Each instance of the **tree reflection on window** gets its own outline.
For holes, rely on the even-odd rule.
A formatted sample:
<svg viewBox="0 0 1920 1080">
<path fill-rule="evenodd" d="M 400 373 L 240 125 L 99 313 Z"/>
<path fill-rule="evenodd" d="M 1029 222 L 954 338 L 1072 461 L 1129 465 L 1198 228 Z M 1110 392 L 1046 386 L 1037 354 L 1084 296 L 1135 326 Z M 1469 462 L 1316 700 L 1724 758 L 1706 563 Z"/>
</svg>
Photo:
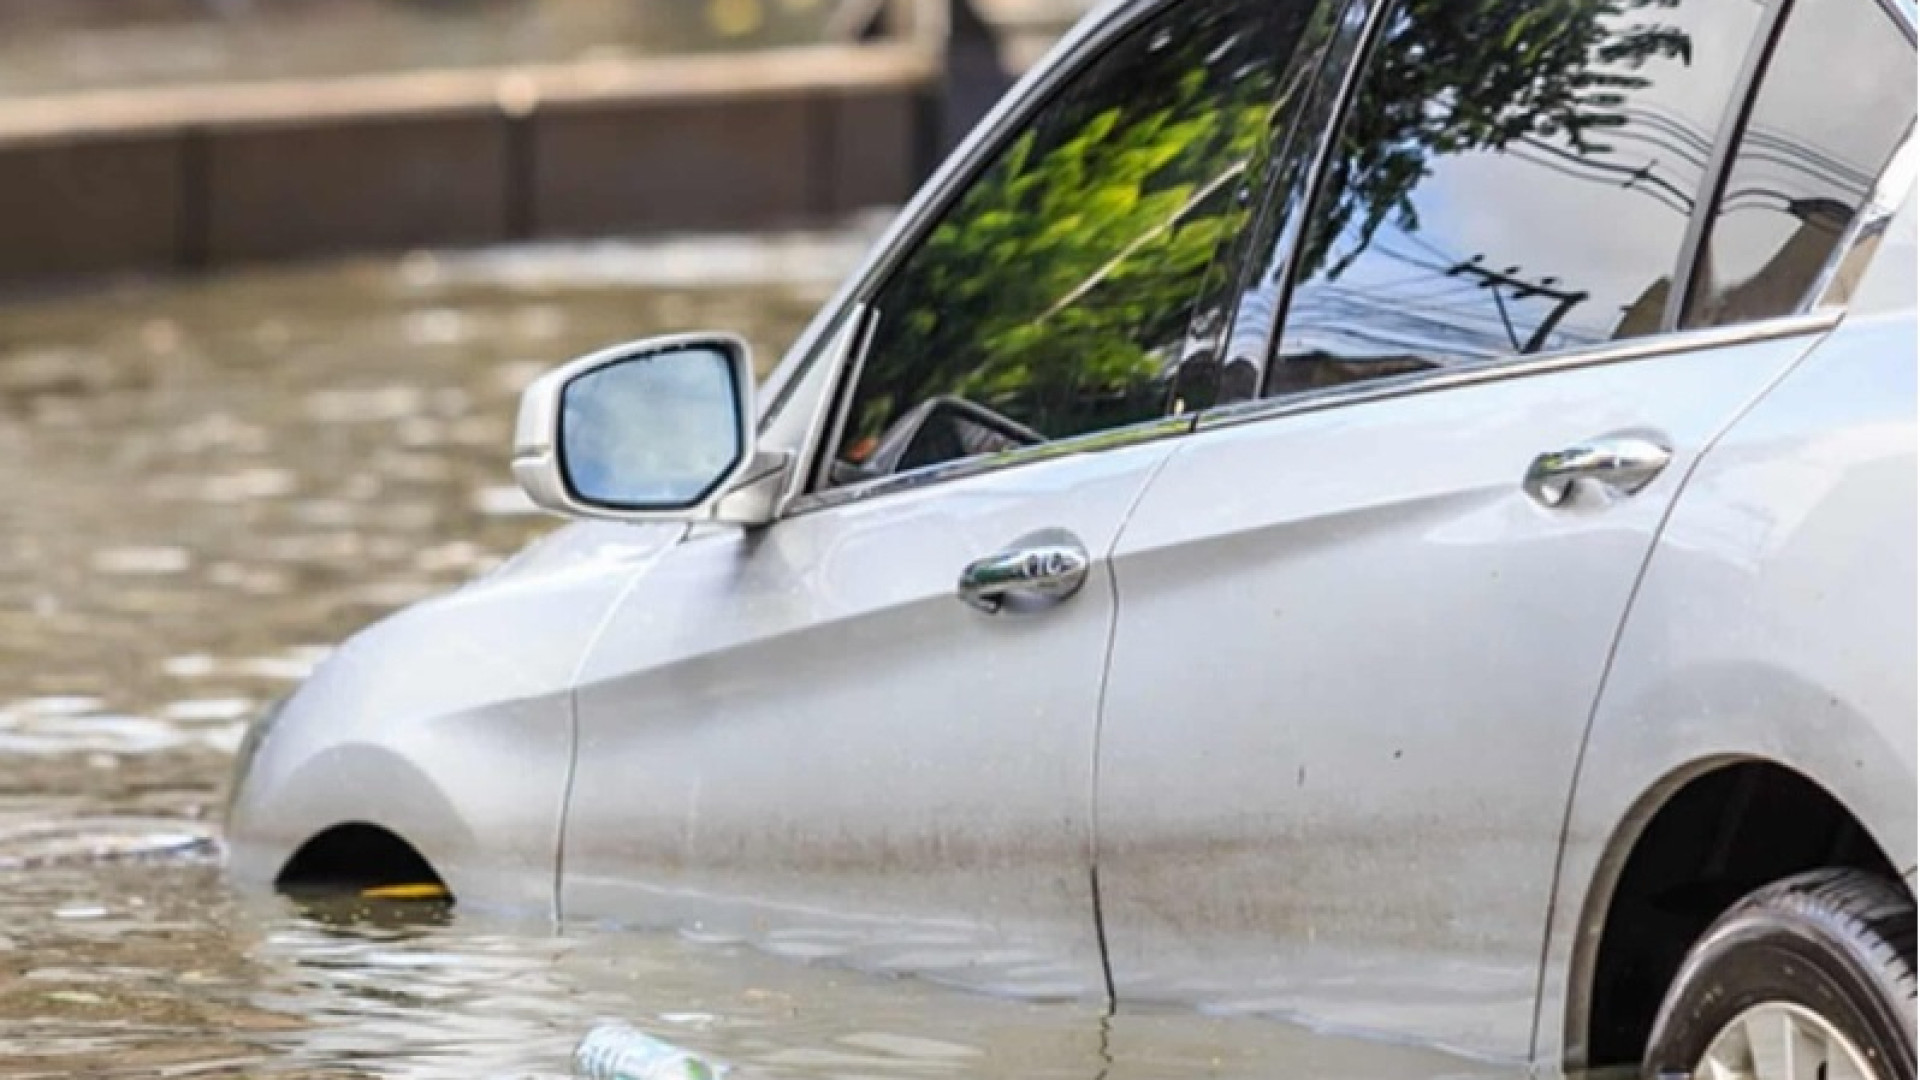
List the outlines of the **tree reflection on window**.
<svg viewBox="0 0 1920 1080">
<path fill-rule="evenodd" d="M 1245 174 L 1268 129 L 1279 77 L 1314 5 L 1263 0 L 1207 0 L 1183 4 L 1113 47 L 1065 88 L 970 186 L 876 297 L 878 323 L 849 413 L 836 474 L 842 482 L 864 476 L 861 466 L 923 402 L 946 396 L 988 409 L 1041 439 L 1066 438 L 1158 416 L 1167 408 L 1166 384 L 1185 337 L 1196 287 L 1223 244 L 1246 225 Z"/>
<path fill-rule="evenodd" d="M 1752 0 L 1404 0 L 1394 7 L 1344 123 L 1301 258 L 1269 388 L 1283 393 L 1473 360 L 1587 346 L 1658 330 L 1672 276 L 1713 139 L 1762 12 Z"/>
</svg>

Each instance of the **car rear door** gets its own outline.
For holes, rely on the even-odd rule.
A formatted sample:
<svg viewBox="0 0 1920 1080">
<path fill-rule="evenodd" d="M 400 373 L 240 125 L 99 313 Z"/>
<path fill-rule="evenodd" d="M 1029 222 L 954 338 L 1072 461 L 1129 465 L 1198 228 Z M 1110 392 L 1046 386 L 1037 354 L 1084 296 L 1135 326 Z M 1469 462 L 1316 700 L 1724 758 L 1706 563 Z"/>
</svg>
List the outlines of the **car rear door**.
<svg viewBox="0 0 1920 1080">
<path fill-rule="evenodd" d="M 1189 427 L 1170 384 L 1203 285 L 1245 227 L 1246 201 L 1284 62 L 1298 32 L 1289 8 L 1261 0 L 1190 0 L 1101 30 L 1085 57 L 1003 141 L 895 262 L 855 295 L 863 322 L 808 488 L 773 526 L 751 532 L 713 528 L 670 551 L 614 613 L 579 679 L 575 768 L 562 848 L 564 914 L 690 928 L 791 953 L 1039 997 L 1105 995 L 1090 876 L 1093 740 L 1116 603 L 1106 557 L 1146 483 Z"/>
<path fill-rule="evenodd" d="M 1112 556 L 1121 603 L 1098 750 L 1097 872 L 1113 979 L 1120 1001 L 1171 1000 L 1262 1012 L 1520 1063 L 1530 1054 L 1544 932 L 1571 784 L 1611 643 L 1667 509 L 1703 448 L 1811 346 L 1829 320 L 1793 314 L 1739 326 L 1674 333 L 1670 284 L 1690 268 L 1697 203 L 1711 200 L 1717 156 L 1779 5 L 1682 0 L 1656 8 L 1485 0 L 1394 0 L 1376 13 L 1370 50 L 1330 141 L 1318 190 L 1298 179 L 1276 191 L 1270 269 L 1251 279 L 1228 339 L 1229 361 L 1261 370 L 1262 398 L 1206 412 L 1142 497 Z"/>
</svg>

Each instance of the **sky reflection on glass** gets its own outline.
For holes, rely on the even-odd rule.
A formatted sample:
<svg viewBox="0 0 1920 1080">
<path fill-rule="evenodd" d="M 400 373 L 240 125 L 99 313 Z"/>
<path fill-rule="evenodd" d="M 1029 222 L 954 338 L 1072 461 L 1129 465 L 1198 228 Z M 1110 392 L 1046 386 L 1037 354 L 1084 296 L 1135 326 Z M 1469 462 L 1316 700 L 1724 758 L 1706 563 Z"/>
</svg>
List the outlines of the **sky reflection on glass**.
<svg viewBox="0 0 1920 1080">
<path fill-rule="evenodd" d="M 1742 0 L 1556 0 L 1540 5 L 1509 0 L 1407 0 L 1398 6 L 1343 130 L 1287 314 L 1272 388 L 1285 392 L 1450 364 L 1597 345 L 1657 331 L 1709 149 L 1759 21 L 1760 7 Z M 1555 28 L 1511 44 L 1489 30 L 1526 18 Z"/>
<path fill-rule="evenodd" d="M 740 458 L 741 440 L 735 410 L 736 391 L 730 358 L 717 349 L 696 346 L 620 362 L 576 378 L 565 388 L 560 432 L 562 465 L 574 494 L 583 501 L 613 507 L 672 509 L 697 504 Z"/>
</svg>

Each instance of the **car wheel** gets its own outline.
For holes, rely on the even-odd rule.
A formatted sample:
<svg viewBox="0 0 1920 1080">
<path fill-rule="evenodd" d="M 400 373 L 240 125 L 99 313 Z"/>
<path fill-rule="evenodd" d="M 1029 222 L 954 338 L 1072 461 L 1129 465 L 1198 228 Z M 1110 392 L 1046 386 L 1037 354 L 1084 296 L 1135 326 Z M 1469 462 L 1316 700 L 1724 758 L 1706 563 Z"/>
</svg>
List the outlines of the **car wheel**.
<svg viewBox="0 0 1920 1080">
<path fill-rule="evenodd" d="M 1703 1080 L 1915 1080 L 1915 906 L 1897 884 L 1857 870 L 1822 870 L 1779 881 L 1747 896 L 1716 921 L 1688 953 L 1658 1012 L 1644 1064 L 1646 1078 L 1690 1076 Z"/>
</svg>

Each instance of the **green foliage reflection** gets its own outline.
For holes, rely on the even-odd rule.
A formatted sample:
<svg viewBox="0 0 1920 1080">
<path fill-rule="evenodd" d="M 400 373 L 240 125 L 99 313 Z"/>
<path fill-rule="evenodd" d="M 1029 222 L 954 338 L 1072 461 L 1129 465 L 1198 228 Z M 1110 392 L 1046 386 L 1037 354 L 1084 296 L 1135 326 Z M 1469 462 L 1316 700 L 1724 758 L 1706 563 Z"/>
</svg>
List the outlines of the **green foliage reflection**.
<svg viewBox="0 0 1920 1080">
<path fill-rule="evenodd" d="M 1313 71 L 1311 42 L 1326 42 L 1341 5 L 1280 0 L 1188 0 L 1118 45 L 1084 72 L 974 181 L 876 299 L 879 322 L 849 419 L 841 458 L 857 463 L 902 415 L 928 399 L 950 394 L 987 407 L 1054 440 L 1157 416 L 1167 409 L 1169 380 L 1182 358 L 1202 279 L 1251 219 L 1245 184 L 1262 177 L 1274 130 Z M 1532 142 L 1575 156 L 1604 156 L 1609 132 L 1625 126 L 1628 98 L 1651 83 L 1641 69 L 1656 58 L 1691 63 L 1690 39 L 1655 17 L 1683 0 L 1404 0 L 1392 8 L 1370 59 L 1365 90 L 1344 123 L 1300 271 L 1337 278 L 1386 222 L 1410 234 L 1422 227 L 1413 196 L 1438 159 Z"/>
<path fill-rule="evenodd" d="M 1184 342 L 1194 289 L 1224 241 L 1246 225 L 1248 211 L 1239 195 L 1248 160 L 1267 133 L 1278 71 L 1298 37 L 1301 5 L 1245 0 L 1233 3 L 1187 3 L 1119 45 L 1050 105 L 971 186 L 879 298 L 880 322 L 848 429 L 851 457 L 912 405 L 938 394 L 960 395 L 1056 438 L 1157 415 L 1165 405 L 1161 382 Z"/>
</svg>

